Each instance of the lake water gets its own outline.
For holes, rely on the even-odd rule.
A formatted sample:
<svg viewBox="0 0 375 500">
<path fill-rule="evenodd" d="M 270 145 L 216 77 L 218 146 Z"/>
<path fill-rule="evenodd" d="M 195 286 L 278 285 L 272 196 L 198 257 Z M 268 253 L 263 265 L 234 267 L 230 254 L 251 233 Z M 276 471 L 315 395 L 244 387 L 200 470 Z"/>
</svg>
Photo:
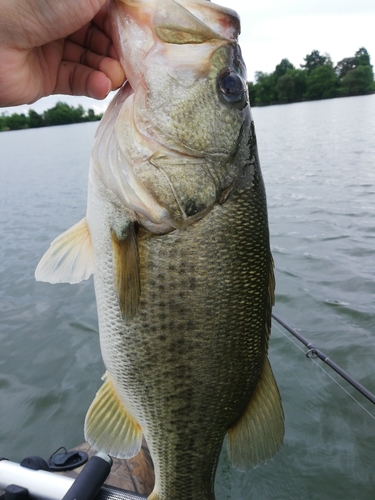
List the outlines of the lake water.
<svg viewBox="0 0 375 500">
<path fill-rule="evenodd" d="M 40 455 L 47 459 L 59 446 L 73 447 L 83 441 L 83 419 L 98 387 L 104 369 L 99 352 L 97 319 L 92 280 L 73 286 L 36 283 L 33 276 L 35 266 L 53 238 L 82 218 L 85 213 L 88 164 L 96 123 L 0 133 L 0 455 L 17 462 L 28 455 Z M 277 291 L 275 312 L 375 394 L 375 95 L 253 109 L 259 145 L 260 157 L 267 190 L 272 248 L 276 266 Z M 271 463 L 244 474 L 231 469 L 223 452 L 217 479 L 217 500 L 353 499 L 368 500 L 375 498 L 375 407 L 320 361 L 305 357 L 306 349 L 275 323 L 271 337 L 270 356 L 282 397 L 286 419 L 285 443 Z"/>
</svg>

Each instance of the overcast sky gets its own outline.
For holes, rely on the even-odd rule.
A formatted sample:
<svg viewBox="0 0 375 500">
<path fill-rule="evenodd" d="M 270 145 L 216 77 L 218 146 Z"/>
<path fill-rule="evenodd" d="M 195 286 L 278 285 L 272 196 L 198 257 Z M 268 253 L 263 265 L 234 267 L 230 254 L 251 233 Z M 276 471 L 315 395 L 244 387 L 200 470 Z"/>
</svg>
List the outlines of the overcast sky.
<svg viewBox="0 0 375 500">
<path fill-rule="evenodd" d="M 353 56 L 360 47 L 366 47 L 371 57 L 371 62 L 375 66 L 375 0 L 216 0 L 219 4 L 227 6 L 235 10 L 240 14 L 242 27 L 240 42 L 248 73 L 248 80 L 253 81 L 256 70 L 271 73 L 283 58 L 287 58 L 298 68 L 305 56 L 315 50 L 329 53 L 335 64 L 343 58 Z M 91 107 L 98 111 L 104 110 L 109 101 L 96 101 L 81 97 L 51 96 L 29 106 L 39 112 L 54 106 L 58 99 L 75 106 L 81 103 L 85 109 Z M 11 112 L 27 112 L 27 106 L 12 108 L 0 108 L 0 112 L 7 110 Z"/>
</svg>

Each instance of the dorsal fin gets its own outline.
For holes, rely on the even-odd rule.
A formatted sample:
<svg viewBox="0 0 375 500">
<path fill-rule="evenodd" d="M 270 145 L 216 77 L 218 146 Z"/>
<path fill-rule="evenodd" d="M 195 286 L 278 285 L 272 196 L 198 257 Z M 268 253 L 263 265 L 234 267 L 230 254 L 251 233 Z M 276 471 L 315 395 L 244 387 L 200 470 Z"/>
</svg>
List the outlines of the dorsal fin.
<svg viewBox="0 0 375 500">
<path fill-rule="evenodd" d="M 35 272 L 35 277 L 37 281 L 41 281 L 53 283 L 76 283 L 88 279 L 93 272 L 93 258 L 90 234 L 85 217 L 82 220 L 60 235 L 51 243 L 50 247 L 39 262 Z"/>
<path fill-rule="evenodd" d="M 140 284 L 140 270 L 138 246 L 137 239 L 133 223 L 129 223 L 119 236 L 115 230 L 111 229 L 112 241 L 113 269 L 114 283 L 118 299 L 121 312 L 124 319 L 132 319 L 135 315 L 138 309 L 141 291 Z"/>
</svg>

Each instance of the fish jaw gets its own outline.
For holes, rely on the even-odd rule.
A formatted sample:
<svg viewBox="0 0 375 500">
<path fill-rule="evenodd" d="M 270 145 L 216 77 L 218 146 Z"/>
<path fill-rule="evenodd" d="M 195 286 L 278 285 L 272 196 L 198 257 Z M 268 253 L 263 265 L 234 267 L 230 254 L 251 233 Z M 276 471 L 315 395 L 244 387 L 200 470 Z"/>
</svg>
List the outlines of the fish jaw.
<svg viewBox="0 0 375 500">
<path fill-rule="evenodd" d="M 147 149 L 151 156 L 171 153 L 214 160 L 218 155 L 224 163 L 233 152 L 242 122 L 249 119 L 245 116 L 249 109 L 241 113 L 230 104 L 220 101 L 222 92 L 218 88 L 220 79 L 226 73 L 235 75 L 242 90 L 240 100 L 243 108 L 248 107 L 246 76 L 246 70 L 237 41 L 240 28 L 239 19 L 236 13 L 205 0 L 177 2 L 173 0 L 117 0 L 110 5 L 115 45 L 134 95 L 130 97 L 132 110 L 129 102 L 118 116 L 116 127 L 117 140 L 122 151 L 135 159 L 133 143 L 138 142 L 143 156 L 142 161 L 147 160 Z M 204 129 L 201 134 L 191 132 L 184 138 L 187 133 L 186 126 L 181 132 L 181 126 L 188 119 L 190 123 L 190 129 Z M 203 120 L 202 112 L 210 119 Z M 228 144 L 231 138 L 235 138 L 232 144 Z"/>
<path fill-rule="evenodd" d="M 114 43 L 121 62 L 131 86 L 135 89 L 141 81 L 147 66 L 146 58 L 150 51 L 162 43 L 168 43 L 193 46 L 201 45 L 209 40 L 216 49 L 224 41 L 237 41 L 240 30 L 240 21 L 236 12 L 204 0 L 187 1 L 163 0 L 114 0 L 110 6 L 110 13 Z M 198 59 L 195 53 L 192 66 L 201 68 L 208 63 L 198 53 Z M 174 59 L 173 64 L 177 64 Z"/>
</svg>

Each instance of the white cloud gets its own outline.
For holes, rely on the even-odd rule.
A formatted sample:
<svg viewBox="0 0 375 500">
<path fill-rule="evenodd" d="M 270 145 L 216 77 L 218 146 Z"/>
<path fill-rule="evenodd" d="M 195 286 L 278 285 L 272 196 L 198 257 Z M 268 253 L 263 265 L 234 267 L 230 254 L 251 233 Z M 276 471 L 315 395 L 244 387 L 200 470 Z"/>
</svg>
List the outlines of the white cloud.
<svg viewBox="0 0 375 500">
<path fill-rule="evenodd" d="M 303 58 L 313 50 L 329 53 L 334 63 L 346 57 L 352 56 L 360 47 L 364 46 L 372 57 L 372 62 L 375 63 L 375 38 L 374 34 L 375 18 L 375 2 L 371 0 L 330 0 L 312 0 L 303 2 L 295 0 L 264 0 L 260 2 L 251 2 L 247 0 L 216 0 L 220 4 L 229 6 L 240 14 L 242 27 L 240 42 L 248 73 L 249 80 L 253 79 L 255 71 L 272 72 L 277 64 L 284 58 L 288 58 L 296 67 L 303 63 Z"/>
</svg>

